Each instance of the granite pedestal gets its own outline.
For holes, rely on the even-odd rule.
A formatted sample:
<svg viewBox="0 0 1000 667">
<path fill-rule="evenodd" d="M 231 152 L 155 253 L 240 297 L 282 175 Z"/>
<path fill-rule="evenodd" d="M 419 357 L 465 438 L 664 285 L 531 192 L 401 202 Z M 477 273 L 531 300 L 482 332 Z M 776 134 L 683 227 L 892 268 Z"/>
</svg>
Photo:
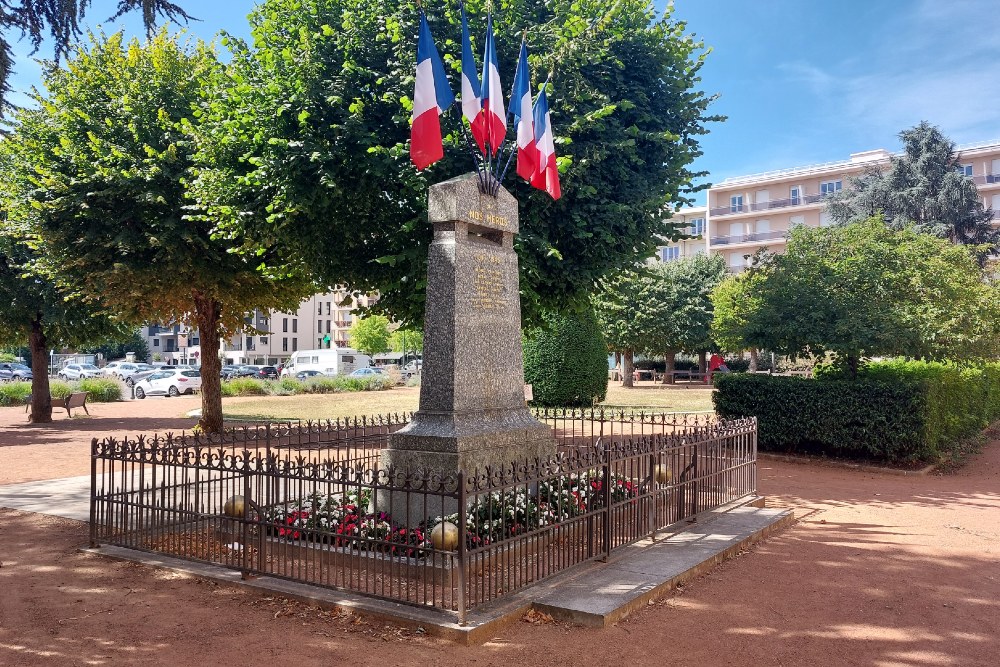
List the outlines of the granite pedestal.
<svg viewBox="0 0 1000 667">
<path fill-rule="evenodd" d="M 419 408 L 409 425 L 390 437 L 388 448 L 382 451 L 382 466 L 411 471 L 428 470 L 444 475 L 476 471 L 555 454 L 556 444 L 549 427 L 533 418 L 525 403 L 517 254 L 513 250 L 513 239 L 518 230 L 518 201 L 502 187 L 496 197 L 480 192 L 478 174 L 470 174 L 432 186 L 429 193 L 429 219 L 435 231 L 429 252 L 422 375 Z"/>
</svg>

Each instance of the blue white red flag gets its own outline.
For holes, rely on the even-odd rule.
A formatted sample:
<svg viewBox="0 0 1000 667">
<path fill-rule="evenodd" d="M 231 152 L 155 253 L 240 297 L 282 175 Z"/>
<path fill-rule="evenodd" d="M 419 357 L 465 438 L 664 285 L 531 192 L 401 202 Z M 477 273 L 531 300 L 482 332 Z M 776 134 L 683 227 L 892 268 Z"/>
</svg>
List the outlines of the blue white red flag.
<svg viewBox="0 0 1000 667">
<path fill-rule="evenodd" d="M 530 182 L 538 166 L 538 152 L 535 140 L 531 92 L 530 73 L 528 64 L 526 43 L 522 40 L 522 44 L 511 97 L 509 105 L 509 113 L 513 115 L 517 142 L 517 163 L 516 172 L 526 180 Z"/>
<path fill-rule="evenodd" d="M 542 88 L 537 98 L 533 109 L 535 140 L 538 152 L 538 165 L 531 179 L 531 185 L 536 188 L 548 192 L 554 200 L 560 199 L 561 193 L 554 144 L 554 138 L 552 130 L 546 92 L 546 83 Z"/>
<path fill-rule="evenodd" d="M 454 95 L 447 81 L 444 67 L 435 45 L 424 13 L 421 10 L 417 54 L 417 62 L 411 133 L 411 160 L 418 169 L 424 169 L 443 157 L 443 144 L 440 123 L 440 116 L 454 101 Z"/>
<path fill-rule="evenodd" d="M 461 6 L 462 38 L 462 64 L 461 103 L 464 118 L 468 120 L 473 129 L 473 134 L 481 150 L 485 152 L 483 137 L 475 130 L 475 122 L 482 109 L 481 88 L 480 81 L 472 49 L 470 36 L 464 2 Z"/>
<path fill-rule="evenodd" d="M 487 25 L 486 45 L 484 57 L 481 94 L 482 100 L 482 110 L 477 116 L 472 128 L 473 134 L 485 154 L 487 145 L 494 156 L 501 146 L 506 134 L 506 115 L 504 109 L 502 90 L 492 25 L 492 18 L 490 14 Z"/>
</svg>

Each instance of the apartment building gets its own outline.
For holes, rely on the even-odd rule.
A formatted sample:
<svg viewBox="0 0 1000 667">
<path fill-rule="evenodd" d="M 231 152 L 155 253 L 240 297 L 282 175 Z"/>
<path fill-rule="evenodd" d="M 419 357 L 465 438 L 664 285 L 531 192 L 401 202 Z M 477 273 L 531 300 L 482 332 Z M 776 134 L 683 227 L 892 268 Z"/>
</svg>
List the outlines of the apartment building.
<svg viewBox="0 0 1000 667">
<path fill-rule="evenodd" d="M 256 311 L 245 319 L 249 328 L 222 343 L 219 350 L 227 364 L 281 364 L 297 350 L 339 347 L 349 347 L 348 331 L 355 320 L 351 310 L 372 304 L 378 297 L 371 295 L 354 296 L 344 290 L 327 293 L 317 294 L 302 302 L 295 312 Z M 202 353 L 198 332 L 181 325 L 149 325 L 142 329 L 153 358 L 168 364 L 200 363 Z"/>
<path fill-rule="evenodd" d="M 823 226 L 831 224 L 825 205 L 826 197 L 849 186 L 850 180 L 871 166 L 887 166 L 892 155 L 883 149 L 851 154 L 848 160 L 779 170 L 726 179 L 709 189 L 707 209 L 683 209 L 677 214 L 685 220 L 705 213 L 705 251 L 723 256 L 731 272 L 740 272 L 747 266 L 749 256 L 763 247 L 780 253 L 784 248 L 789 230 L 798 225 Z M 961 171 L 977 185 L 985 205 L 993 209 L 995 224 L 1000 225 L 1000 140 L 958 147 Z M 687 256 L 689 240 L 660 247 L 659 258 L 665 262 Z M 701 247 L 700 239 L 693 247 Z"/>
</svg>

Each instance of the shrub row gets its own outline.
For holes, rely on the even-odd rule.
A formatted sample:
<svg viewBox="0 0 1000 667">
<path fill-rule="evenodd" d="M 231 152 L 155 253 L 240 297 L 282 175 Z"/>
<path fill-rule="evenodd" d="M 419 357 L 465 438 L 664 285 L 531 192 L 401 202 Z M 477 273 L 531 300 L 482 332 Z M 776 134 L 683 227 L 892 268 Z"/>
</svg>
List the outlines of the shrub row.
<svg viewBox="0 0 1000 667">
<path fill-rule="evenodd" d="M 856 380 L 843 379 L 827 371 L 820 371 L 817 379 L 732 374 L 716 377 L 715 407 L 721 417 L 757 416 L 758 420 L 758 447 L 764 451 L 795 452 L 899 462 L 934 459 L 949 450 L 960 440 L 978 432 L 992 421 L 1000 418 L 1000 363 L 980 368 L 966 368 L 940 363 L 892 361 L 869 364 Z"/>
<path fill-rule="evenodd" d="M 117 381 L 110 379 L 85 379 L 69 383 L 58 380 L 50 380 L 50 394 L 57 399 L 65 398 L 74 392 L 85 392 L 89 393 L 88 402 L 113 402 L 121 399 L 121 386 Z M 13 406 L 26 404 L 31 393 L 31 382 L 12 382 L 0 384 L 0 406 Z"/>
<path fill-rule="evenodd" d="M 364 391 L 378 391 L 392 388 L 396 383 L 389 377 L 374 376 L 362 378 L 339 376 L 322 377 L 319 376 L 303 381 L 288 377 L 277 380 L 262 380 L 254 378 L 236 378 L 222 383 L 222 395 L 227 397 L 238 396 L 263 396 L 267 395 L 282 396 L 301 394 L 321 394 Z"/>
</svg>

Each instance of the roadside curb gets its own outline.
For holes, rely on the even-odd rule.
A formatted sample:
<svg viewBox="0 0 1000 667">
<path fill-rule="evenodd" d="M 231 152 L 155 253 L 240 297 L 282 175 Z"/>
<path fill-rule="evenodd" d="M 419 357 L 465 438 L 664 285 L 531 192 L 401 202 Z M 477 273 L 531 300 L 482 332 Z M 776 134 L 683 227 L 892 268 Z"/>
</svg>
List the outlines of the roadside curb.
<svg viewBox="0 0 1000 667">
<path fill-rule="evenodd" d="M 939 464 L 931 464 L 919 469 L 910 470 L 836 460 L 824 457 L 801 455 L 779 454 L 763 452 L 758 452 L 758 461 L 776 461 L 799 464 L 812 465 L 866 472 L 899 476 L 926 476 L 932 473 L 937 469 Z"/>
</svg>

